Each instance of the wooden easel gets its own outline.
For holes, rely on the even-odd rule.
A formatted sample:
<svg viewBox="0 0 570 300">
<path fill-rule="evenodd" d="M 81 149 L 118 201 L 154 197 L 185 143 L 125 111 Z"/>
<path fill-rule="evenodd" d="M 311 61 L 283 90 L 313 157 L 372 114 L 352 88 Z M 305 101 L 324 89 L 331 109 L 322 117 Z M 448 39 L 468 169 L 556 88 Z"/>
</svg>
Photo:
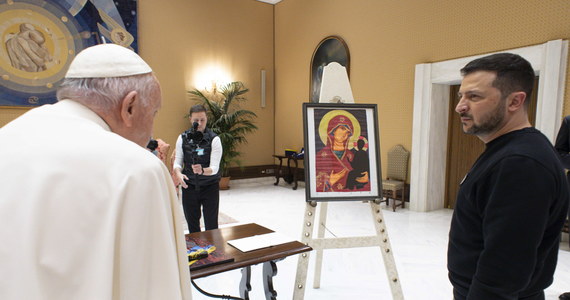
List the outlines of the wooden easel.
<svg viewBox="0 0 570 300">
<path fill-rule="evenodd" d="M 319 226 L 317 238 L 313 238 L 314 225 L 317 202 L 313 201 L 307 202 L 303 225 L 303 231 L 302 242 L 312 247 L 316 252 L 316 261 L 313 288 L 319 288 L 321 275 L 323 252 L 324 249 L 332 249 L 379 246 L 381 250 L 383 260 L 393 299 L 400 300 L 404 299 L 393 254 L 383 216 L 382 210 L 380 206 L 380 198 L 373 201 L 369 201 L 374 225 L 376 230 L 376 235 L 371 236 L 353 237 L 324 238 L 328 202 L 321 202 Z M 298 300 L 304 299 L 305 290 L 310 252 L 299 255 L 293 298 L 293 299 Z"/>
</svg>

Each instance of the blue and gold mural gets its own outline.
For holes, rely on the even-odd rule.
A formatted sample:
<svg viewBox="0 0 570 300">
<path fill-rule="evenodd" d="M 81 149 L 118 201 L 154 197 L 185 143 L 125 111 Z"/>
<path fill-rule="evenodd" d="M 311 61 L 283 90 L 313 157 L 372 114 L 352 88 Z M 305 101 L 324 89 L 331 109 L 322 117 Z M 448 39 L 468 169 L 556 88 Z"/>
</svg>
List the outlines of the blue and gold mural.
<svg viewBox="0 0 570 300">
<path fill-rule="evenodd" d="M 132 49 L 138 52 L 137 41 L 137 17 L 136 0 L 0 0 L 0 106 L 27 106 L 31 107 L 56 102 L 55 92 L 74 56 L 84 48 L 101 43 L 115 43 Z"/>
</svg>

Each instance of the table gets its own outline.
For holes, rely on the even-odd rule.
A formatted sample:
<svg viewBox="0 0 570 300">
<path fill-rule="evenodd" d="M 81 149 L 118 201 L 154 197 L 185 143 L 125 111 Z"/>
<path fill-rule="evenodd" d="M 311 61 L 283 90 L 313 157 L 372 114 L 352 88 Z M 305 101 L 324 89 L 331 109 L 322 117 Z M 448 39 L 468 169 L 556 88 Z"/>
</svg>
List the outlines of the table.
<svg viewBox="0 0 570 300">
<path fill-rule="evenodd" d="M 213 275 L 231 270 L 242 268 L 242 278 L 240 284 L 240 296 L 245 299 L 249 299 L 251 270 L 251 266 L 256 264 L 263 263 L 263 279 L 266 299 L 276 299 L 277 292 L 273 288 L 272 278 L 277 274 L 277 267 L 276 262 L 284 259 L 289 256 L 313 250 L 312 248 L 300 242 L 296 241 L 248 252 L 242 252 L 228 244 L 227 241 L 262 234 L 274 232 L 273 231 L 257 224 L 251 223 L 231 227 L 227 227 L 189 234 L 188 236 L 206 240 L 216 246 L 217 251 L 221 251 L 234 259 L 234 261 L 200 269 L 191 272 L 191 279 L 196 279 Z"/>
<path fill-rule="evenodd" d="M 278 185 L 281 176 L 287 183 L 294 183 L 293 190 L 296 190 L 298 186 L 298 180 L 297 176 L 298 170 L 298 160 L 303 160 L 303 157 L 298 157 L 295 155 L 283 156 L 285 155 L 273 155 L 273 157 L 279 159 L 279 165 L 276 174 L 276 181 L 273 185 Z M 287 161 L 288 175 L 289 179 L 281 175 L 281 172 L 283 161 L 286 157 Z M 292 159 L 295 165 L 293 170 L 293 172 L 290 164 Z"/>
</svg>

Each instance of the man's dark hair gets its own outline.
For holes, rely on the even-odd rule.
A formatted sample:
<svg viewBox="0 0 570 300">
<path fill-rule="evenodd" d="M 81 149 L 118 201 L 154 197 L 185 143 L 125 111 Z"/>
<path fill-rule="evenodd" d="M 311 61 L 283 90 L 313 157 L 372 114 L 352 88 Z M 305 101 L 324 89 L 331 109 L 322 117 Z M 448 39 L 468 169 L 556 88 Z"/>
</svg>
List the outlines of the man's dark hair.
<svg viewBox="0 0 570 300">
<path fill-rule="evenodd" d="M 193 113 L 203 112 L 207 112 L 207 110 L 204 105 L 198 104 L 193 106 L 192 106 L 189 111 L 189 115 L 191 115 Z"/>
<path fill-rule="evenodd" d="M 498 53 L 476 59 L 468 63 L 465 67 L 460 70 L 462 77 L 477 71 L 488 71 L 496 73 L 496 78 L 492 84 L 492 86 L 498 89 L 501 93 L 501 97 L 504 98 L 516 91 L 522 91 L 526 93 L 525 107 L 530 101 L 530 96 L 532 92 L 534 84 L 534 71 L 530 63 L 519 55 L 508 53 Z"/>
</svg>

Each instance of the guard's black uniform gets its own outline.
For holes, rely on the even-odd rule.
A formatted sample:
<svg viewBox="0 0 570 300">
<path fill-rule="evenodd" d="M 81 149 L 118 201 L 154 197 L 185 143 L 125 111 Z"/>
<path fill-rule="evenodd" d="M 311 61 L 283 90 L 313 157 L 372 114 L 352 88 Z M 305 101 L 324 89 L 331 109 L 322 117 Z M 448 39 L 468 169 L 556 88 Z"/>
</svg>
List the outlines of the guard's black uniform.
<svg viewBox="0 0 570 300">
<path fill-rule="evenodd" d="M 188 188 L 183 189 L 182 195 L 184 211 L 190 232 L 197 232 L 201 231 L 199 222 L 201 215 L 201 205 L 203 208 L 205 230 L 218 229 L 219 195 L 219 189 L 220 171 L 216 174 L 209 176 L 194 174 L 192 170 L 192 157 L 194 156 L 195 160 L 194 164 L 201 164 L 204 169 L 210 166 L 210 158 L 212 151 L 212 141 L 217 135 L 207 127 L 204 132 L 202 141 L 198 145 L 188 138 L 187 132 L 182 134 L 182 144 L 184 155 L 184 167 L 182 173 L 188 177 L 186 181 Z M 198 191 L 195 185 L 199 185 Z"/>
</svg>

